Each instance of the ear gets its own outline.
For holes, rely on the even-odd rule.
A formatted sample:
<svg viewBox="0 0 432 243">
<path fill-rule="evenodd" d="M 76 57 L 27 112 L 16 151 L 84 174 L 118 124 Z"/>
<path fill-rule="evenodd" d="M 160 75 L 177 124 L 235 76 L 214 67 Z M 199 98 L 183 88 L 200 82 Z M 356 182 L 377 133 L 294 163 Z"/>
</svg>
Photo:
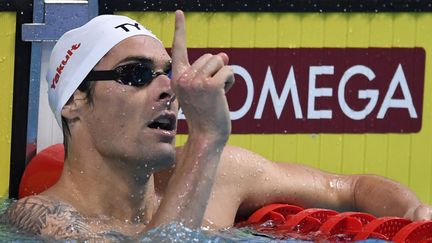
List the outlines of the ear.
<svg viewBox="0 0 432 243">
<path fill-rule="evenodd" d="M 87 104 L 86 100 L 86 96 L 85 92 L 80 91 L 76 90 L 63 107 L 61 113 L 62 116 L 64 117 L 68 120 L 75 120 L 79 119 L 79 115 L 82 108 L 84 104 Z"/>
</svg>

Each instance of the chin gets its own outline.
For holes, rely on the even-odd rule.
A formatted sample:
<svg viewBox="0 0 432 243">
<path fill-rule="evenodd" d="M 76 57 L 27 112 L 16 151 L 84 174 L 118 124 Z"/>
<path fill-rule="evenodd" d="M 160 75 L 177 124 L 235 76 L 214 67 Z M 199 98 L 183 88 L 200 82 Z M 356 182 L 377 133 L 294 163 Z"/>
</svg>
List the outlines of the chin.
<svg viewBox="0 0 432 243">
<path fill-rule="evenodd" d="M 152 168 L 153 171 L 158 171 L 170 168 L 174 165 L 175 161 L 175 148 L 173 145 L 169 144 L 164 144 L 163 146 L 155 148 L 152 152 L 151 158 L 146 159 L 148 167 Z"/>
</svg>

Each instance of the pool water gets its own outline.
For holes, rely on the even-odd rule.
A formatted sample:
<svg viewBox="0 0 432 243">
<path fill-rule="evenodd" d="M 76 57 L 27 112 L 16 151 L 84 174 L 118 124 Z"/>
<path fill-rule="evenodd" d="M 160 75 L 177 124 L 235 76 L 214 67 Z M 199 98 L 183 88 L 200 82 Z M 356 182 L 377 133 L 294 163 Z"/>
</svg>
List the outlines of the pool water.
<svg viewBox="0 0 432 243">
<path fill-rule="evenodd" d="M 274 239 L 261 236 L 256 236 L 246 230 L 231 228 L 233 229 L 222 230 L 217 232 L 205 230 L 192 230 L 178 223 L 173 223 L 168 225 L 156 228 L 139 237 L 139 241 L 142 242 L 275 242 Z M 0 242 L 47 242 L 37 236 L 26 234 L 15 229 L 7 225 L 0 223 Z M 0 215 L 4 212 L 9 205 L 14 201 L 10 200 L 0 200 Z M 303 242 L 305 241 L 291 240 L 283 242 Z"/>
<path fill-rule="evenodd" d="M 271 242 L 283 242 L 290 243 L 311 242 L 309 241 L 304 241 L 293 239 L 283 240 L 279 240 L 269 235 L 257 235 L 253 230 L 246 228 L 232 228 L 221 230 L 216 232 L 203 229 L 199 230 L 192 230 L 178 223 L 174 223 L 156 228 L 146 233 L 139 237 L 139 242 L 264 242 L 262 243 Z M 47 242 L 37 236 L 26 234 L 0 222 L 0 242 Z M 12 200 L 0 200 L 0 215 L 4 212 Z M 361 241 L 367 243 L 383 243 L 386 241 L 374 240 Z M 66 240 L 58 242 L 71 242 Z"/>
</svg>

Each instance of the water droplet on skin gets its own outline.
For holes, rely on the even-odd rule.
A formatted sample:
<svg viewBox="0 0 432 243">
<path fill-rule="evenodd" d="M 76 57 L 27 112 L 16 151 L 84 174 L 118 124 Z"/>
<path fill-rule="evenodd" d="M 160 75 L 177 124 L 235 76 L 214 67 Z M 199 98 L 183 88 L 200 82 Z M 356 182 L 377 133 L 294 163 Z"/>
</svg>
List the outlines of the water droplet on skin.
<svg viewBox="0 0 432 243">
<path fill-rule="evenodd" d="M 141 223 L 141 217 L 140 216 L 136 216 L 134 219 L 135 223 Z M 139 233 L 138 231 L 137 233 Z"/>
</svg>

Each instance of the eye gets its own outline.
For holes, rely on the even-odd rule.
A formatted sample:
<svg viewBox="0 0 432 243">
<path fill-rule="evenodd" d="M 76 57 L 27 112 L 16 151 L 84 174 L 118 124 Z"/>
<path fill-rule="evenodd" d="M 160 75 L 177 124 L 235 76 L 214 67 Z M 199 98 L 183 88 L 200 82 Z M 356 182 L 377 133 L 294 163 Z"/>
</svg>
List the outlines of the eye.
<svg viewBox="0 0 432 243">
<path fill-rule="evenodd" d="M 139 65 L 135 68 L 133 78 L 135 82 L 135 85 L 145 85 L 149 83 L 153 78 L 153 73 L 151 69 L 147 67 Z"/>
</svg>

